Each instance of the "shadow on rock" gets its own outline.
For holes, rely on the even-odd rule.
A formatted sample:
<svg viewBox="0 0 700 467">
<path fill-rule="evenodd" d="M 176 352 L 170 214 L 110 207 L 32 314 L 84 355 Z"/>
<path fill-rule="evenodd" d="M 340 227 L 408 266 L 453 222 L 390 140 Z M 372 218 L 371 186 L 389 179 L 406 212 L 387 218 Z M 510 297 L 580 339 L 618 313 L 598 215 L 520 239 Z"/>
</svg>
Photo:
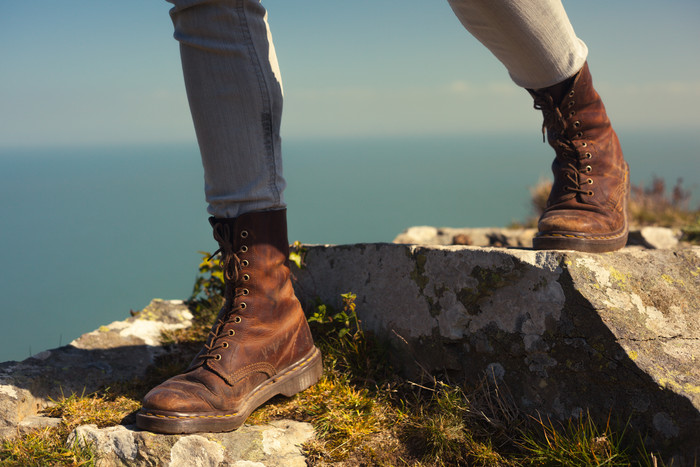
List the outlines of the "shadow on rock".
<svg viewBox="0 0 700 467">
<path fill-rule="evenodd" d="M 317 298 L 327 303 L 335 303 L 339 294 L 350 291 L 356 294 L 357 312 L 365 328 L 393 342 L 395 363 L 410 378 L 435 377 L 454 382 L 477 382 L 487 374 L 510 390 L 519 409 L 528 414 L 566 421 L 588 413 L 604 427 L 610 416 L 646 437 L 648 448 L 689 459 L 700 456 L 700 368 L 696 361 L 700 351 L 700 248 L 677 250 L 628 250 L 602 255 L 571 252 L 539 251 L 455 246 L 423 246 L 375 244 L 307 248 L 305 269 L 295 269 L 297 294 L 309 305 Z"/>
</svg>

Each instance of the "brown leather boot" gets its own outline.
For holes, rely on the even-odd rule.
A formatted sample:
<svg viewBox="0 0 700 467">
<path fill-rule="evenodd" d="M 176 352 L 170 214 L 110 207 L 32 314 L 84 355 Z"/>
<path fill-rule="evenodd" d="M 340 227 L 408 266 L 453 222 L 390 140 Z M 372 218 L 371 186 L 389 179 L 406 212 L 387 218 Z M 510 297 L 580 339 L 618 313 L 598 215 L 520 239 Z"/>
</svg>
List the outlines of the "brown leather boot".
<svg viewBox="0 0 700 467">
<path fill-rule="evenodd" d="M 317 382 L 322 372 L 321 354 L 314 345 L 305 316 L 292 288 L 288 263 L 289 246 L 287 241 L 286 210 L 244 214 L 234 219 L 210 219 L 222 255 L 225 280 L 225 304 L 219 314 L 205 345 L 184 373 L 169 379 L 153 389 L 145 396 L 142 409 L 137 415 L 137 425 L 142 429 L 164 433 L 219 432 L 237 429 L 252 411 L 277 394 L 292 396 Z"/>
<path fill-rule="evenodd" d="M 554 182 L 545 211 L 539 220 L 538 232 L 533 240 L 534 249 L 567 249 L 591 252 L 613 251 L 625 246 L 628 232 L 627 215 L 627 202 L 629 191 L 629 168 L 624 159 L 617 136 L 612 128 L 600 97 L 593 87 L 588 65 L 586 63 L 578 74 L 566 81 L 551 87 L 537 90 L 529 90 L 534 99 L 534 107 L 544 112 L 543 133 L 546 128 L 549 143 L 557 152 L 552 167 Z"/>
</svg>

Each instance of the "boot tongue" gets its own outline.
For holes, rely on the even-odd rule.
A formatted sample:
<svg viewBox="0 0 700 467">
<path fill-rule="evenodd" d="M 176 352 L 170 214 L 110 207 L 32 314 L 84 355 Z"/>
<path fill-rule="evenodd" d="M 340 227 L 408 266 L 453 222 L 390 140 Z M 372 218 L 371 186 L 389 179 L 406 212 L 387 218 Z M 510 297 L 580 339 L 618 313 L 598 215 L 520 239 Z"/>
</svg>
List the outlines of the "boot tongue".
<svg viewBox="0 0 700 467">
<path fill-rule="evenodd" d="M 547 94 L 551 96 L 554 104 L 557 107 L 559 107 L 567 93 L 570 91 L 573 86 L 577 74 L 561 82 L 549 87 L 535 90 L 535 93 L 542 95 Z"/>
</svg>

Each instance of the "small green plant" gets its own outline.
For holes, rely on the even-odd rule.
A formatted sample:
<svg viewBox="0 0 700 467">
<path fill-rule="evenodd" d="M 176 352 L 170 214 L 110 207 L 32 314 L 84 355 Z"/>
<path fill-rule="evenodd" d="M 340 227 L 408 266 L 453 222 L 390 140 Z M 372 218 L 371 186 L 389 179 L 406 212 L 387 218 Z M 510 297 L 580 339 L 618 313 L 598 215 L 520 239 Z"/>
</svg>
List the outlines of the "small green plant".
<svg viewBox="0 0 700 467">
<path fill-rule="evenodd" d="M 360 323 L 356 313 L 355 294 L 350 292 L 340 295 L 342 299 L 342 310 L 336 313 L 331 306 L 322 303 L 318 298 L 312 314 L 308 317 L 308 321 L 313 327 L 313 323 L 317 323 L 320 335 L 340 339 L 349 334 L 352 339 L 359 340 L 363 338 L 363 333 L 360 327 Z"/>
<path fill-rule="evenodd" d="M 291 245 L 289 257 L 290 262 L 296 265 L 298 269 L 305 269 L 305 259 L 307 251 L 308 251 L 306 247 L 304 247 L 302 243 L 298 241 L 296 241 Z"/>
<path fill-rule="evenodd" d="M 215 257 L 208 252 L 202 251 L 198 251 L 202 256 L 202 260 L 198 267 L 198 274 L 195 281 L 191 295 L 187 300 L 196 322 L 202 322 L 211 324 L 219 309 L 222 305 L 225 286 L 223 271 L 220 259 Z"/>
<path fill-rule="evenodd" d="M 361 324 L 356 312 L 355 293 L 348 292 L 340 295 L 341 301 L 340 311 L 329 305 L 317 300 L 308 318 L 309 323 L 317 345 L 332 361 L 334 367 L 346 372 L 359 380 L 367 380 L 374 381 L 378 378 L 385 378 L 387 374 L 391 372 L 390 367 L 385 355 L 386 347 L 371 335 L 363 331 Z"/>
</svg>

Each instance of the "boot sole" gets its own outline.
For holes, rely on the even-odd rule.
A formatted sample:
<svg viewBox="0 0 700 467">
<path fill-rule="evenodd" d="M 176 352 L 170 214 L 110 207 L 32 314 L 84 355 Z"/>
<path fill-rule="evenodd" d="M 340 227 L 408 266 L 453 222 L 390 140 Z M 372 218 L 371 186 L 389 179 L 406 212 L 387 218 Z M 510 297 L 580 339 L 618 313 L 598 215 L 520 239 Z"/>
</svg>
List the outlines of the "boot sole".
<svg viewBox="0 0 700 467">
<path fill-rule="evenodd" d="M 271 398 L 279 394 L 290 397 L 306 389 L 316 383 L 320 378 L 323 370 L 321 352 L 314 346 L 312 351 L 299 361 L 282 370 L 278 374 L 262 383 L 253 390 L 237 411 L 209 413 L 183 413 L 143 409 L 136 415 L 136 425 L 141 429 L 158 433 L 173 434 L 204 432 L 221 432 L 232 431 L 241 426 L 252 412 Z"/>
<path fill-rule="evenodd" d="M 537 250 L 572 250 L 576 251 L 598 253 L 615 251 L 624 247 L 627 242 L 628 232 L 626 231 L 619 236 L 592 238 L 570 234 L 546 234 L 539 236 L 533 237 L 533 248 Z"/>
</svg>

